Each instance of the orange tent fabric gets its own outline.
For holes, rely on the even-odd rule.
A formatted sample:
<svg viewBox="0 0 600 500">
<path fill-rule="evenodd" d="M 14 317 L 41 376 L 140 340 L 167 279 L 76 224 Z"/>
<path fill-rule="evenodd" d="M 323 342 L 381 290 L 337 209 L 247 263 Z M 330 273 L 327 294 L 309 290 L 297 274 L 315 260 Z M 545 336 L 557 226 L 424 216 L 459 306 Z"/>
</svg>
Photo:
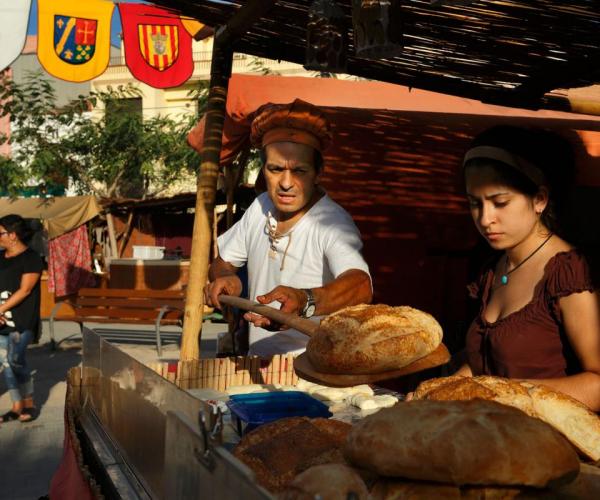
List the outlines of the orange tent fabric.
<svg viewBox="0 0 600 500">
<path fill-rule="evenodd" d="M 391 116 L 408 117 L 418 114 L 423 119 L 433 115 L 444 116 L 450 130 L 457 123 L 472 121 L 473 133 L 499 122 L 524 123 L 570 131 L 577 130 L 578 137 L 573 136 L 572 141 L 584 146 L 577 149 L 583 164 L 582 182 L 600 185 L 600 173 L 597 167 L 589 171 L 590 159 L 586 156 L 591 153 L 592 159 L 600 155 L 600 117 L 596 116 L 546 110 L 537 111 L 486 104 L 478 101 L 380 82 L 344 80 L 320 78 L 240 75 L 236 73 L 230 80 L 226 109 L 221 160 L 223 165 L 231 163 L 240 151 L 249 146 L 249 128 L 255 111 L 266 102 L 286 103 L 298 98 L 327 109 L 334 124 L 334 147 L 326 153 L 327 165 L 348 161 L 339 154 L 351 145 L 354 153 L 364 149 L 371 149 L 373 144 L 381 144 L 380 140 L 371 141 L 373 137 L 383 136 L 391 138 L 385 145 L 386 156 L 404 144 L 394 139 L 402 132 L 401 128 L 406 125 L 410 126 L 410 121 L 385 119 Z M 193 148 L 200 152 L 202 146 L 205 120 L 204 117 L 191 132 L 187 140 Z M 457 150 L 464 151 L 465 140 L 457 142 Z M 347 140 L 359 135 L 363 138 L 358 143 Z M 440 130 L 439 138 L 442 143 L 449 138 L 444 138 Z"/>
</svg>

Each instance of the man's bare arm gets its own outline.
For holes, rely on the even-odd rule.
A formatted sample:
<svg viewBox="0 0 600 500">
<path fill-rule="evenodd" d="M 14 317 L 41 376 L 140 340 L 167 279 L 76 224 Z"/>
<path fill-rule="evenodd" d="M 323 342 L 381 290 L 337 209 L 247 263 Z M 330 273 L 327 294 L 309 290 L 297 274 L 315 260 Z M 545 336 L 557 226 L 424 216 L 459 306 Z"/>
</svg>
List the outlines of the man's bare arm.
<svg viewBox="0 0 600 500">
<path fill-rule="evenodd" d="M 205 303 L 211 306 L 220 308 L 221 306 L 218 300 L 218 296 L 222 294 L 240 296 L 242 289 L 242 284 L 240 279 L 237 275 L 238 268 L 230 263 L 225 261 L 221 257 L 217 257 L 212 263 L 209 269 L 209 277 L 210 283 L 204 288 L 205 298 Z"/>
<path fill-rule="evenodd" d="M 372 287 L 369 275 L 363 271 L 356 269 L 351 269 L 339 275 L 335 280 L 322 287 L 312 289 L 315 298 L 316 306 L 315 315 L 327 315 L 344 307 L 363 303 L 370 303 L 372 299 Z M 299 314 L 307 303 L 306 293 L 301 289 L 284 286 L 278 286 L 270 292 L 255 299 L 262 304 L 268 304 L 274 301 L 281 302 L 281 311 Z M 272 324 L 269 319 L 253 313 L 246 313 L 245 318 L 259 327 L 265 327 Z"/>
</svg>

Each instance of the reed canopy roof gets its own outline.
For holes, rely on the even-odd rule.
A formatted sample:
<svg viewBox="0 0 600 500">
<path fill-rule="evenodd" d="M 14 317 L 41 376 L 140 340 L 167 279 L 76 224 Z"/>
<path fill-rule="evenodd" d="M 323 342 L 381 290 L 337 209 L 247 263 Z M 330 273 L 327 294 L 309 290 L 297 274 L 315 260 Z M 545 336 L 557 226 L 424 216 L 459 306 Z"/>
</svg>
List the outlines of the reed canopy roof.
<svg viewBox="0 0 600 500">
<path fill-rule="evenodd" d="M 392 28 L 396 31 L 401 30 L 403 48 L 397 55 L 383 59 L 359 57 L 355 54 L 352 6 L 361 0 L 335 0 L 342 11 L 348 41 L 346 74 L 475 99 L 490 103 L 529 108 L 566 106 L 565 93 L 555 90 L 593 85 L 600 81 L 600 2 L 596 0 L 549 1 L 541 0 L 401 0 L 401 22 Z M 153 0 L 154 4 L 195 18 L 215 28 L 229 26 L 234 50 L 255 56 L 304 64 L 306 47 L 308 15 L 312 0 L 257 0 L 237 1 L 215 0 Z M 253 21 L 237 32 L 239 21 L 250 17 Z"/>
</svg>

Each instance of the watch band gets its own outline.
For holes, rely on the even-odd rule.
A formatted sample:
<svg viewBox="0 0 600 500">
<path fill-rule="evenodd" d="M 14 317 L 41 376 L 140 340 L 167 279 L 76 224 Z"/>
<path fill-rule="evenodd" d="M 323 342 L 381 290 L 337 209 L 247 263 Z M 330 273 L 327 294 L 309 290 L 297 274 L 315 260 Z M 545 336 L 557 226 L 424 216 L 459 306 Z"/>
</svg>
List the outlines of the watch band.
<svg viewBox="0 0 600 500">
<path fill-rule="evenodd" d="M 313 315 L 316 308 L 316 304 L 315 300 L 314 295 L 311 289 L 302 289 L 305 293 L 307 297 L 306 303 L 301 312 L 301 316 L 307 318 Z"/>
</svg>

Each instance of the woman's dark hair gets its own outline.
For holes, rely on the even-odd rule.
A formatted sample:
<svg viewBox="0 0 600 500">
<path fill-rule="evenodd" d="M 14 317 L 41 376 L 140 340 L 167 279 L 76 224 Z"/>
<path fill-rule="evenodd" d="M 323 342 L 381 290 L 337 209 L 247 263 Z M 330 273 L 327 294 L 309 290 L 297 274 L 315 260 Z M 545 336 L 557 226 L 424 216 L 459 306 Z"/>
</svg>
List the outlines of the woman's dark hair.
<svg viewBox="0 0 600 500">
<path fill-rule="evenodd" d="M 467 170 L 485 167 L 492 169 L 498 181 L 530 197 L 534 197 L 545 186 L 549 192 L 549 202 L 541 216 L 542 223 L 552 232 L 563 235 L 563 220 L 567 202 L 574 179 L 574 160 L 572 147 L 568 141 L 556 133 L 536 128 L 525 128 L 507 125 L 499 125 L 486 130 L 475 138 L 470 147 L 489 146 L 500 148 L 526 160 L 540 170 L 544 175 L 546 183 L 538 184 L 523 172 L 508 164 L 495 159 L 478 157 L 468 160 L 462 171 L 465 178 Z"/>
<path fill-rule="evenodd" d="M 0 218 L 0 226 L 4 227 L 6 231 L 11 233 L 15 233 L 21 242 L 26 243 L 30 240 L 34 233 L 34 232 L 29 223 L 19 215 L 15 214 L 10 214 Z"/>
<path fill-rule="evenodd" d="M 323 157 L 321 152 L 315 149 L 314 150 L 314 156 L 313 163 L 316 173 L 318 174 L 322 171 L 324 163 Z M 260 159 L 264 167 L 266 163 L 266 152 L 264 147 L 260 151 Z"/>
</svg>

